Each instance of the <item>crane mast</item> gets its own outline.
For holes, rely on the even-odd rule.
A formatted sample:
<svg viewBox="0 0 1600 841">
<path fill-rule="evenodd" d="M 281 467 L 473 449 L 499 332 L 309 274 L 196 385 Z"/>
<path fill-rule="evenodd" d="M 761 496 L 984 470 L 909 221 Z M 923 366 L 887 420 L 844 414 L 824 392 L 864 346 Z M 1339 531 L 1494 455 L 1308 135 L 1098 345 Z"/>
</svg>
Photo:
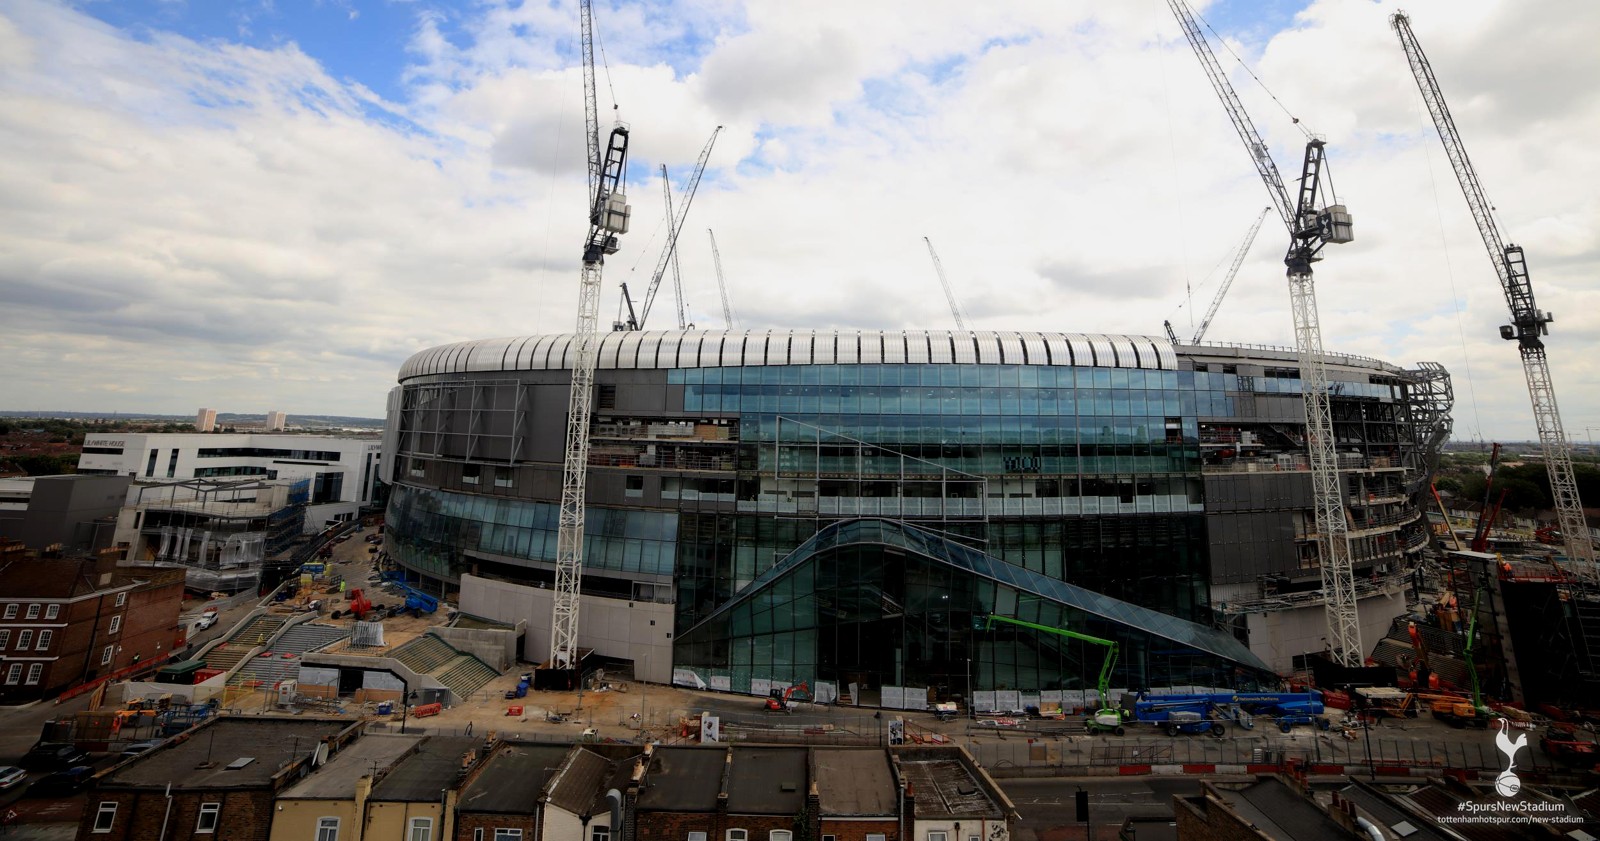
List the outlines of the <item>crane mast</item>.
<svg viewBox="0 0 1600 841">
<path fill-rule="evenodd" d="M 675 253 L 676 241 L 687 213 L 695 195 L 714 143 L 723 127 L 717 126 L 703 148 L 693 171 L 682 205 L 677 208 L 676 215 L 669 213 L 667 242 L 659 259 L 636 319 L 633 316 L 633 303 L 625 297 L 629 314 L 627 323 L 618 329 L 642 330 L 647 319 L 669 263 Z M 679 300 L 680 311 L 679 322 L 680 330 L 685 326 L 682 311 L 682 297 L 680 291 Z"/>
<path fill-rule="evenodd" d="M 1364 661 L 1354 583 L 1354 570 L 1331 418 L 1330 389 L 1324 358 L 1312 265 L 1321 258 L 1320 251 L 1327 243 L 1346 243 L 1354 239 L 1351 218 L 1342 206 L 1319 207 L 1322 173 L 1325 164 L 1324 141 L 1314 138 L 1307 143 L 1297 197 L 1292 199 L 1265 144 L 1183 0 L 1167 0 L 1259 174 L 1291 237 L 1285 257 L 1307 425 L 1307 439 L 1330 659 L 1344 666 L 1359 667 Z"/>
<path fill-rule="evenodd" d="M 1558 519 L 1568 558 L 1579 562 L 1581 575 L 1595 577 L 1595 550 L 1589 538 L 1572 463 L 1570 445 L 1562 424 L 1543 339 L 1554 316 L 1537 308 L 1522 247 L 1504 244 L 1484 190 L 1465 149 L 1435 75 L 1404 13 L 1396 13 L 1391 19 L 1421 93 L 1442 142 L 1505 295 L 1512 323 L 1499 328 L 1503 339 L 1517 341 Z"/>
<path fill-rule="evenodd" d="M 669 261 L 673 282 L 676 306 L 678 329 L 683 330 L 690 327 L 687 321 L 686 303 L 683 290 L 679 256 L 674 244 L 668 246 L 670 256 Z M 671 184 L 667 166 L 663 163 L 660 168 L 664 191 L 666 218 L 670 220 L 674 218 Z M 673 238 L 675 244 L 675 234 Z"/>
<path fill-rule="evenodd" d="M 549 667 L 570 670 L 578 665 L 577 635 L 583 550 L 586 481 L 597 339 L 595 335 L 604 256 L 617 252 L 619 235 L 627 232 L 630 212 L 623 190 L 629 130 L 620 124 L 612 129 L 603 154 L 600 146 L 594 72 L 591 0 L 579 0 L 585 93 L 589 189 L 589 230 L 583 249 L 576 332 L 574 337 L 560 507 Z"/>
<path fill-rule="evenodd" d="M 708 228 L 708 235 L 713 256 L 715 270 L 721 301 L 723 315 L 726 329 L 730 330 L 734 329 L 734 320 L 730 302 L 728 296 L 719 251 L 717 247 L 713 231 Z"/>
<path fill-rule="evenodd" d="M 1263 209 L 1239 247 L 1232 263 L 1220 287 L 1194 335 L 1191 344 L 1200 344 L 1214 317 L 1217 313 L 1261 227 L 1265 217 L 1272 208 L 1268 207 Z"/>
<path fill-rule="evenodd" d="M 931 239 L 924 237 L 925 242 L 957 327 L 958 331 L 967 331 L 964 318 L 947 277 L 941 261 L 931 243 Z"/>
</svg>

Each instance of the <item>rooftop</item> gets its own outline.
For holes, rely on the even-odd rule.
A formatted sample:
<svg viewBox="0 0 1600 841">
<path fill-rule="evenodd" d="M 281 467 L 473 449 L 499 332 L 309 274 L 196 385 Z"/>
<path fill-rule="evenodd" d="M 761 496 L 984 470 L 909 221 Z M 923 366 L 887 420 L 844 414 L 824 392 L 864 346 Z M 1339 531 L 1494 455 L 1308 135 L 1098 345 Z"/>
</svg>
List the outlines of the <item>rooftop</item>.
<svg viewBox="0 0 1600 841">
<path fill-rule="evenodd" d="M 465 756 L 483 745 L 483 739 L 476 737 L 458 737 L 430 736 L 421 745 L 419 749 L 396 766 L 373 790 L 369 800 L 391 802 L 433 802 L 439 799 L 442 791 L 454 787 L 459 773 L 465 766 Z"/>
<path fill-rule="evenodd" d="M 596 753 L 579 747 L 572 750 L 566 762 L 546 786 L 546 795 L 550 804 L 580 817 L 592 814 L 599 793 L 609 781 L 614 771 L 611 761 Z"/>
<path fill-rule="evenodd" d="M 1275 839 L 1286 841 L 1347 841 L 1352 836 L 1316 804 L 1280 779 L 1268 776 L 1239 790 L 1220 789 L 1208 786 L 1206 790 L 1222 799 L 1240 819 Z"/>
<path fill-rule="evenodd" d="M 909 793 L 915 796 L 915 818 L 967 817 L 1003 817 L 1001 807 L 993 802 L 961 760 L 948 759 L 910 761 L 902 759 L 900 766 L 901 774 L 907 785 Z"/>
<path fill-rule="evenodd" d="M 714 810 L 720 793 L 727 754 L 725 748 L 707 747 L 667 747 L 656 749 L 644 779 L 645 785 L 639 795 L 638 808 L 646 810 L 697 812 Z"/>
<path fill-rule="evenodd" d="M 732 771 L 728 784 L 728 812 L 734 814 L 797 814 L 804 803 L 807 774 L 807 748 L 775 748 L 733 747 Z"/>
<path fill-rule="evenodd" d="M 420 742 L 424 737 L 398 734 L 369 734 L 351 743 L 337 753 L 322 767 L 278 795 L 280 799 L 313 799 L 340 800 L 353 798 L 357 782 L 362 778 L 386 770 Z"/>
<path fill-rule="evenodd" d="M 890 816 L 895 815 L 898 789 L 890 770 L 888 757 L 883 750 L 819 749 L 814 750 L 815 773 L 813 777 L 818 789 L 821 814 L 825 816 Z"/>
<path fill-rule="evenodd" d="M 501 746 L 487 761 L 484 770 L 462 792 L 458 807 L 464 811 L 487 813 L 533 813 L 546 784 L 563 762 L 571 748 L 563 745 L 509 743 Z"/>
<path fill-rule="evenodd" d="M 175 788 L 185 790 L 264 787 L 270 785 L 273 777 L 292 761 L 308 758 L 323 739 L 335 736 L 358 722 L 351 719 L 255 717 L 244 718 L 222 717 L 188 734 L 188 738 L 177 737 L 133 760 L 104 772 L 98 783 L 100 787 L 166 787 L 169 783 Z"/>
</svg>

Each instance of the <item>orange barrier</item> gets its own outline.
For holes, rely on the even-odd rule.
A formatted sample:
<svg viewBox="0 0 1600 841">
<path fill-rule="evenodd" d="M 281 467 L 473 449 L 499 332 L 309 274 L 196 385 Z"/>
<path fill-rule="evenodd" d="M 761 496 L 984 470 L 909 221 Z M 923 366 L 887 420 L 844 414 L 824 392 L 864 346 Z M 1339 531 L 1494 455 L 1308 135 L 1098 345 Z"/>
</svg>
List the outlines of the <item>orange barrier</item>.
<svg viewBox="0 0 1600 841">
<path fill-rule="evenodd" d="M 410 715 L 412 717 L 420 718 L 438 715 L 442 710 L 442 704 L 436 702 L 428 704 L 420 705 L 411 708 Z"/>
</svg>

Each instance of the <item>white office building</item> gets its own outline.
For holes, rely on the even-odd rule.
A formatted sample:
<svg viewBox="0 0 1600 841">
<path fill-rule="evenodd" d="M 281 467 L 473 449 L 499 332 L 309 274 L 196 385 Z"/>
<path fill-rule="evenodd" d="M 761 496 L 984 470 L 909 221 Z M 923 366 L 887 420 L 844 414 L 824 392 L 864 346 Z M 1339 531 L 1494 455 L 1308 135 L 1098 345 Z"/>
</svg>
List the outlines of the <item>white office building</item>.
<svg viewBox="0 0 1600 841">
<path fill-rule="evenodd" d="M 354 519 L 363 505 L 372 504 L 379 477 L 381 440 L 377 437 L 290 435 L 250 433 L 203 434 L 191 433 L 108 433 L 86 435 L 78 467 L 78 473 L 129 476 L 137 480 L 164 481 L 174 479 L 237 477 L 260 477 L 265 479 L 310 480 L 310 496 L 305 515 L 305 529 L 309 532 L 319 531 L 329 521 Z"/>
<path fill-rule="evenodd" d="M 277 411 L 270 411 L 266 413 L 265 428 L 268 431 L 282 431 L 286 429 L 287 425 L 287 417 L 286 413 Z"/>
<path fill-rule="evenodd" d="M 216 410 L 207 408 L 200 408 L 197 413 L 195 427 L 197 432 L 210 432 L 214 429 L 216 420 Z"/>
</svg>

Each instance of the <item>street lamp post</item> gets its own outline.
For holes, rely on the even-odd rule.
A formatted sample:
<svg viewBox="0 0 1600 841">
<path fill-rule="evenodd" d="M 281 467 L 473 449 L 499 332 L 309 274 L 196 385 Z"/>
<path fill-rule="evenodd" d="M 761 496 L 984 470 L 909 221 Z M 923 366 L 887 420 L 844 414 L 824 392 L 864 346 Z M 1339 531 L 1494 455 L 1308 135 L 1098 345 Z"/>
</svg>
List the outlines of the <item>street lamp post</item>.
<svg viewBox="0 0 1600 841">
<path fill-rule="evenodd" d="M 404 735 L 407 731 L 407 726 L 410 702 L 416 701 L 419 697 L 417 691 L 412 691 L 407 695 L 403 695 L 401 699 L 402 705 L 402 725 L 400 733 Z"/>
</svg>

